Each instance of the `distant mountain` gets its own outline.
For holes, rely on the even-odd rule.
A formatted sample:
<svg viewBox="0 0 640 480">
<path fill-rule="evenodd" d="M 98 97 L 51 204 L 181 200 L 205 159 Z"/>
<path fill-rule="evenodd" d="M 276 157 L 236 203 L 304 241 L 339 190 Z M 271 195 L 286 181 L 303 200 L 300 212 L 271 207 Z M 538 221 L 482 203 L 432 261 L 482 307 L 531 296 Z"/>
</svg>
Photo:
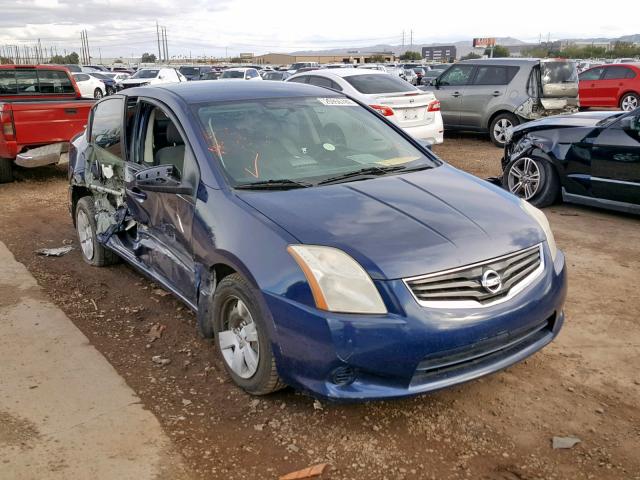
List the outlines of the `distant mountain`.
<svg viewBox="0 0 640 480">
<path fill-rule="evenodd" d="M 418 51 L 421 52 L 422 47 L 444 45 L 455 45 L 457 49 L 458 57 L 466 55 L 474 50 L 472 46 L 472 40 L 462 40 L 460 41 L 452 42 L 422 43 L 410 45 L 401 45 L 379 44 L 370 46 L 350 48 L 349 47 L 320 50 L 305 50 L 292 52 L 293 55 L 345 55 L 351 53 L 366 53 L 391 52 L 397 55 L 401 54 L 408 50 Z M 577 41 L 586 42 L 623 41 L 627 42 L 640 43 L 640 34 L 634 34 L 613 38 L 564 39 L 563 40 Z M 500 37 L 495 39 L 497 44 L 507 46 L 530 45 L 535 45 L 512 37 Z"/>
</svg>

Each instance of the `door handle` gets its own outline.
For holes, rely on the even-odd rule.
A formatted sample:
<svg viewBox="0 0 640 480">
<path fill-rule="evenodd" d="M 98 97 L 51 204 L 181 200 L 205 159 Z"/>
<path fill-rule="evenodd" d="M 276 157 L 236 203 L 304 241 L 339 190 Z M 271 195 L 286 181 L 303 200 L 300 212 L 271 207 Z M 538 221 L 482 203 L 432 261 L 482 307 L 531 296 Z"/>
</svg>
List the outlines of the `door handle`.
<svg viewBox="0 0 640 480">
<path fill-rule="evenodd" d="M 77 109 L 69 108 L 65 108 L 67 109 L 64 109 L 65 114 L 73 115 L 77 114 Z"/>
<path fill-rule="evenodd" d="M 130 189 L 127 189 L 127 194 L 134 198 L 137 202 L 141 203 L 147 199 L 147 195 L 145 192 L 134 186 Z"/>
<path fill-rule="evenodd" d="M 499 91 L 494 91 L 492 95 L 495 97 L 500 96 L 502 93 Z"/>
<path fill-rule="evenodd" d="M 460 92 L 457 91 L 453 93 L 452 96 L 452 97 L 456 97 L 456 98 L 460 96 L 461 96 Z"/>
</svg>

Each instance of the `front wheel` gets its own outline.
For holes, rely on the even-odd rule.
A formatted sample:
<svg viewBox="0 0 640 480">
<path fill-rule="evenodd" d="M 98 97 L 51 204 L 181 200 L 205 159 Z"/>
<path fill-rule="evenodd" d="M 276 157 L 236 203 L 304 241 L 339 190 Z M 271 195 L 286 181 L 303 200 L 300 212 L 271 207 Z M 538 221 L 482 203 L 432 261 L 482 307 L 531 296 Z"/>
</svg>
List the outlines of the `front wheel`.
<svg viewBox="0 0 640 480">
<path fill-rule="evenodd" d="M 236 273 L 225 277 L 217 287 L 213 299 L 212 313 L 214 330 L 219 353 L 228 374 L 236 384 L 249 393 L 255 395 L 265 395 L 285 387 L 280 379 L 277 372 L 268 331 L 266 327 L 266 320 L 249 284 L 243 277 Z"/>
<path fill-rule="evenodd" d="M 508 113 L 501 113 L 494 118 L 491 123 L 489 128 L 489 132 L 491 140 L 496 146 L 502 148 L 505 144 L 508 138 L 508 133 L 510 129 L 516 126 L 520 123 L 518 119 L 514 114 Z"/>
<path fill-rule="evenodd" d="M 621 98 L 620 102 L 620 106 L 621 110 L 626 111 L 630 111 L 634 110 L 640 106 L 640 96 L 635 93 L 628 93 Z"/>
<path fill-rule="evenodd" d="M 94 92 L 94 99 L 99 99 L 103 98 L 103 93 L 101 89 L 100 88 L 96 88 Z"/>
<path fill-rule="evenodd" d="M 118 263 L 120 258 L 112 251 L 106 248 L 98 242 L 96 234 L 97 230 L 96 223 L 96 213 L 93 198 L 90 196 L 85 196 L 78 201 L 75 213 L 77 235 L 83 259 L 91 265 L 100 267 Z"/>
<path fill-rule="evenodd" d="M 560 188 L 558 176 L 553 167 L 549 162 L 535 157 L 530 157 L 524 156 L 511 161 L 507 166 L 504 171 L 502 182 L 504 188 L 537 207 L 545 207 L 554 203 L 558 197 Z"/>
</svg>

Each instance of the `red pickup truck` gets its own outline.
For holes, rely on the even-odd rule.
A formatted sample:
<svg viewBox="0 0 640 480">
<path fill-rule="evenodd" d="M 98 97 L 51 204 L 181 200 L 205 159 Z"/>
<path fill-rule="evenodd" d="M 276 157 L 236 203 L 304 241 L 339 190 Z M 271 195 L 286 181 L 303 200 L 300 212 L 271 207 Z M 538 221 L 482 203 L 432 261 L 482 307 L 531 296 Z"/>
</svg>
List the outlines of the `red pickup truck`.
<svg viewBox="0 0 640 480">
<path fill-rule="evenodd" d="M 27 168 L 58 163 L 62 154 L 68 151 L 69 141 L 77 134 L 83 131 L 94 100 L 82 99 L 79 89 L 66 67 L 47 65 L 0 65 L 0 183 L 12 181 L 13 163 Z"/>
</svg>

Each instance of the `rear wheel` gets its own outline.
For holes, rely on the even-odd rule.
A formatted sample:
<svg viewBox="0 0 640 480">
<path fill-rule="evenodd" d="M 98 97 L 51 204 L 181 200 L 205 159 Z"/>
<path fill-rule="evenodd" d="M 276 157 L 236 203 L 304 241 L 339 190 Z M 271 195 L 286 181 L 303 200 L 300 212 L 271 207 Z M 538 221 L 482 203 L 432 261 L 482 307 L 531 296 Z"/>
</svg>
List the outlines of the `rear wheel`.
<svg viewBox="0 0 640 480">
<path fill-rule="evenodd" d="M 224 278 L 217 287 L 214 296 L 212 309 L 214 330 L 219 352 L 227 372 L 235 383 L 249 393 L 255 395 L 265 395 L 285 387 L 278 375 L 265 318 L 248 282 L 236 272 Z"/>
<path fill-rule="evenodd" d="M 620 106 L 621 110 L 626 111 L 632 111 L 640 106 L 640 96 L 635 93 L 628 93 L 621 98 L 620 102 Z"/>
<path fill-rule="evenodd" d="M 106 248 L 101 244 L 97 240 L 96 234 L 97 230 L 96 225 L 96 213 L 92 196 L 85 196 L 78 201 L 75 214 L 76 222 L 76 228 L 81 251 L 84 260 L 91 265 L 100 267 L 114 264 L 119 262 L 119 257 L 112 251 Z"/>
<path fill-rule="evenodd" d="M 96 88 L 94 92 L 94 97 L 95 99 L 99 99 L 103 98 L 103 93 L 101 89 L 100 88 Z"/>
<path fill-rule="evenodd" d="M 544 160 L 534 157 L 529 157 L 525 156 L 516 159 L 510 162 L 505 169 L 502 182 L 504 187 L 512 193 L 526 200 L 537 207 L 545 207 L 554 203 L 558 197 L 560 188 L 558 176 L 550 163 Z"/>
<path fill-rule="evenodd" d="M 497 115 L 492 121 L 489 128 L 489 132 L 491 140 L 495 145 L 502 148 L 506 144 L 507 138 L 508 130 L 513 127 L 519 124 L 518 118 L 513 114 L 505 112 Z"/>
<path fill-rule="evenodd" d="M 7 183 L 13 181 L 13 161 L 9 159 L 0 158 L 0 183 Z"/>
</svg>

